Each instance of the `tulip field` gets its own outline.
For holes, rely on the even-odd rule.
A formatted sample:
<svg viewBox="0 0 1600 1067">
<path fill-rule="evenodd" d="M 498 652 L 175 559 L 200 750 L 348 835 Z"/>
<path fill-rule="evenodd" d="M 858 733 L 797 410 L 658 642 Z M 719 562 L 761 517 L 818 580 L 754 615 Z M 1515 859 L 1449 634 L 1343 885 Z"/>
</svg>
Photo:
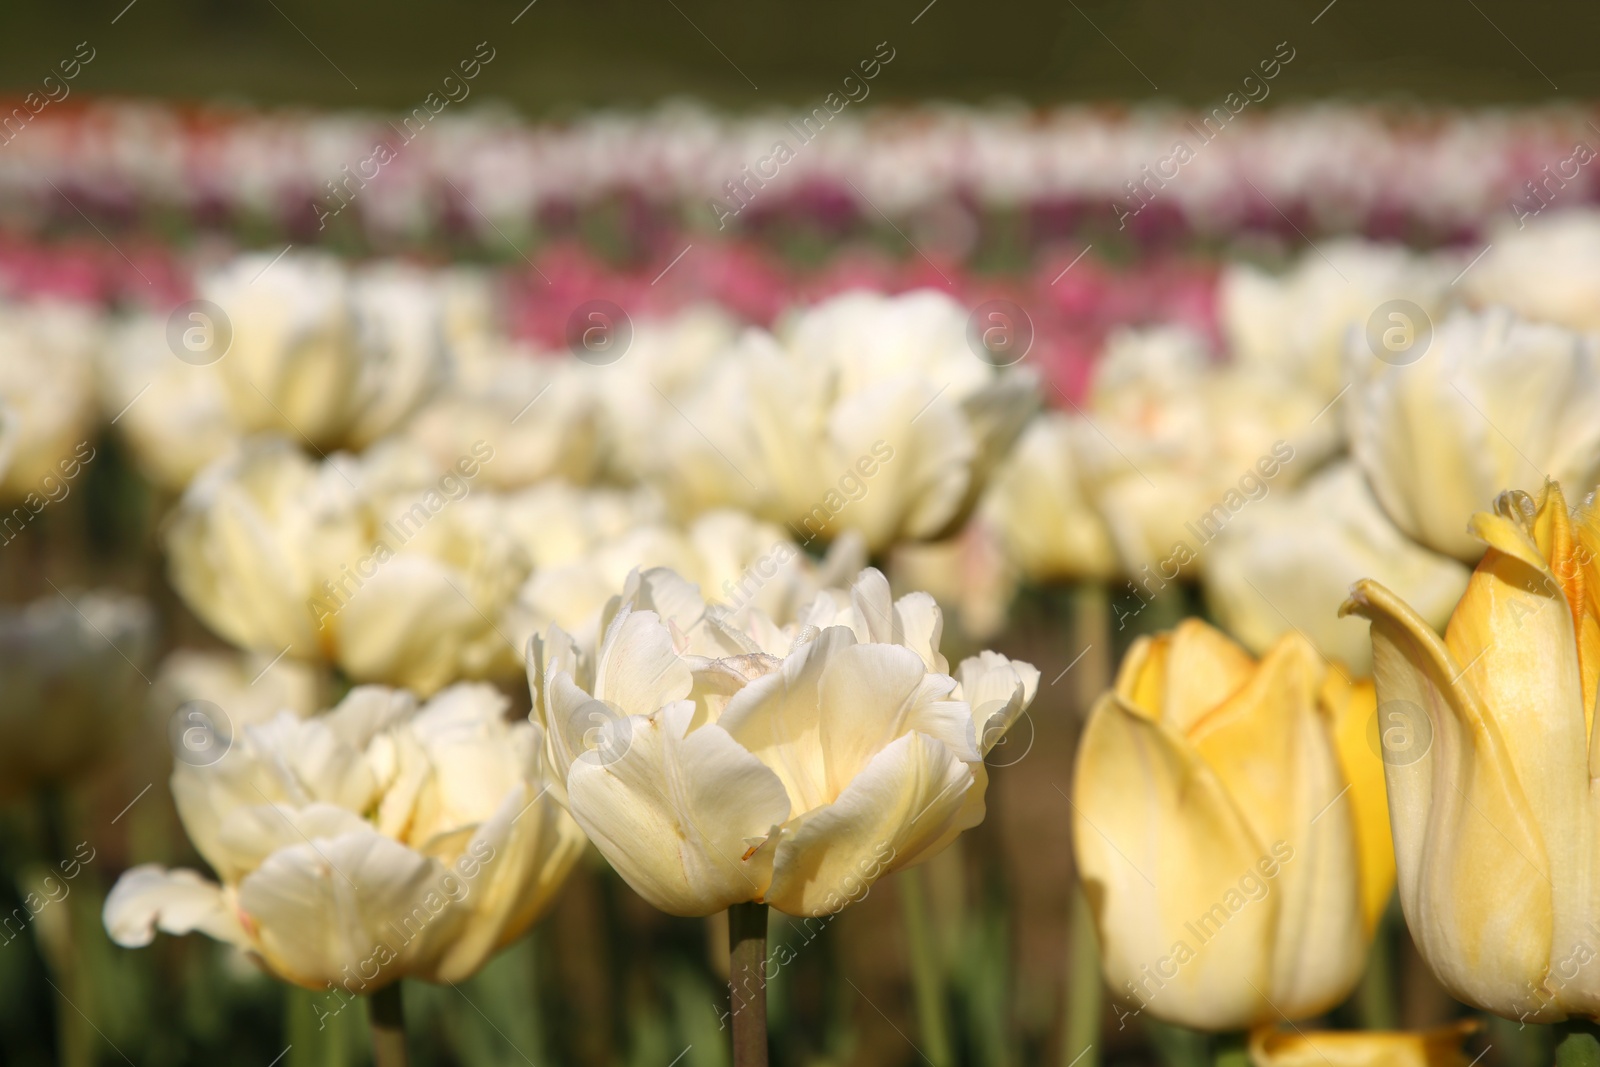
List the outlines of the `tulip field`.
<svg viewBox="0 0 1600 1067">
<path fill-rule="evenodd" d="M 1261 102 L 1309 68 L 1310 41 L 1272 43 L 1218 106 L 863 103 L 908 68 L 900 39 L 862 46 L 811 110 L 747 112 L 680 100 L 535 118 L 474 98 L 516 61 L 503 40 L 466 48 L 412 111 L 71 94 L 75 79 L 121 62 L 110 44 L 78 46 L 0 125 L 0 1064 L 298 1067 L 1477 1067 L 1600 1064 L 1600 510 L 1600 188 L 1591 169 L 1600 111 L 1582 107 Z"/>
</svg>

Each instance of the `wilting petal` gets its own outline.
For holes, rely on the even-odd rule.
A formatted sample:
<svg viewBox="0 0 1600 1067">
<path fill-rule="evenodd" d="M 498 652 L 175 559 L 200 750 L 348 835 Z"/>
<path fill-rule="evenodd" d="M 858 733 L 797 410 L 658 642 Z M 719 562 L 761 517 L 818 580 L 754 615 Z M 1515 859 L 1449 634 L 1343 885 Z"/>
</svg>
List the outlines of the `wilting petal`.
<svg viewBox="0 0 1600 1067">
<path fill-rule="evenodd" d="M 942 839 L 961 810 L 974 781 L 971 770 L 937 740 L 919 733 L 908 733 L 880 750 L 840 793 L 834 802 L 813 810 L 786 827 L 777 848 L 767 902 L 787 913 L 800 916 L 829 914 L 859 899 L 882 873 L 914 863 Z"/>
<path fill-rule="evenodd" d="M 707 915 L 739 902 L 762 899 L 771 876 L 771 852 L 758 847 L 790 815 L 789 801 L 779 777 L 714 723 L 684 734 L 695 710 L 689 701 L 667 705 L 657 715 L 618 720 L 630 730 L 625 750 L 610 760 L 577 759 L 572 766 L 567 783 L 572 815 L 627 883 L 659 909 L 678 915 Z"/>
</svg>

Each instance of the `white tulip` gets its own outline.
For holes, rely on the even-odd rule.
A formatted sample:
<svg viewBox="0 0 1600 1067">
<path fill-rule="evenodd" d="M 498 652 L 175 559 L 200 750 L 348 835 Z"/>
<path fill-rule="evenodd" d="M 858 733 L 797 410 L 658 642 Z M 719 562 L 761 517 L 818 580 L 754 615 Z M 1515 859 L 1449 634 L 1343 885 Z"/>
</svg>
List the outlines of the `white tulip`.
<svg viewBox="0 0 1600 1067">
<path fill-rule="evenodd" d="M 158 928 L 173 935 L 199 931 L 240 948 L 274 976 L 310 988 L 366 994 L 406 976 L 448 983 L 466 979 L 540 917 L 582 850 L 582 834 L 548 796 L 542 730 L 534 724 L 506 722 L 507 700 L 490 686 L 461 684 L 444 691 L 419 709 L 411 694 L 375 687 L 356 687 L 333 711 L 302 720 L 288 712 L 219 740 L 215 759 L 177 761 L 171 782 L 188 836 L 221 880 L 219 885 L 189 871 L 144 864 L 124 873 L 105 902 L 104 922 L 114 941 L 129 948 L 149 944 Z"/>
<path fill-rule="evenodd" d="M 1256 655 L 1263 655 L 1291 628 L 1309 639 L 1324 657 L 1340 661 L 1360 676 L 1372 673 L 1371 643 L 1362 621 L 1338 616 L 1352 583 L 1372 577 L 1408 600 L 1430 626 L 1441 629 L 1467 585 L 1470 572 L 1463 564 L 1413 543 L 1395 527 L 1374 498 L 1362 472 L 1352 463 L 1344 462 L 1324 470 L 1303 486 L 1250 506 L 1215 539 L 1203 579 L 1208 604 L 1217 623 Z"/>
<path fill-rule="evenodd" d="M 666 570 L 632 575 L 623 596 L 608 611 L 602 640 L 594 654 L 583 653 L 560 628 L 530 644 L 529 667 L 535 714 L 547 726 L 552 761 L 570 812 L 626 881 L 652 904 L 675 915 L 705 915 L 744 901 L 763 901 L 796 916 L 830 914 L 853 902 L 883 875 L 931 856 L 983 815 L 984 755 L 1032 700 L 1039 672 L 989 652 L 963 662 L 953 678 L 937 649 L 943 620 L 926 593 L 891 601 L 887 582 L 877 571 L 863 571 L 849 593 L 823 594 L 796 624 L 780 628 L 749 607 L 736 613 L 702 600 L 696 587 Z"/>
<path fill-rule="evenodd" d="M 1352 389 L 1343 402 L 1353 457 L 1361 465 L 1380 503 L 1402 532 L 1431 548 L 1469 562 L 1481 556 L 1484 546 L 1468 532 L 1468 522 L 1483 503 L 1509 487 L 1535 491 L 1548 479 L 1591 488 L 1600 476 L 1600 421 L 1592 416 L 1600 405 L 1600 351 L 1595 340 L 1552 325 L 1528 323 L 1501 309 L 1479 313 L 1457 312 L 1435 328 L 1428 348 L 1408 363 L 1391 363 L 1375 359 L 1363 344 L 1348 352 Z"/>
</svg>

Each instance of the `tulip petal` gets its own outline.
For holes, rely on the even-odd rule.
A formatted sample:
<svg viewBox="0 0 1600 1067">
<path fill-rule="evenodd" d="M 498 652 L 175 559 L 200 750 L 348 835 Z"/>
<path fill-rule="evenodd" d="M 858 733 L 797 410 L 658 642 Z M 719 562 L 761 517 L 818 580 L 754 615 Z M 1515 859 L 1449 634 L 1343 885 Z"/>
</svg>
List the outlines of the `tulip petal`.
<svg viewBox="0 0 1600 1067">
<path fill-rule="evenodd" d="M 1319 713 L 1316 700 L 1324 668 L 1315 650 L 1299 634 L 1289 633 L 1278 641 L 1243 688 L 1191 726 L 1188 739 L 1219 779 L 1258 841 L 1274 851 L 1290 848 L 1298 862 L 1285 860 L 1275 888 L 1279 902 L 1270 989 L 1262 989 L 1277 1010 L 1297 1019 L 1326 1009 L 1343 999 L 1359 974 L 1366 945 L 1353 935 L 1362 921 L 1352 803 L 1334 749 L 1330 726 Z"/>
<path fill-rule="evenodd" d="M 448 944 L 458 933 L 465 911 L 449 899 L 444 881 L 450 874 L 442 865 L 380 834 L 370 831 L 312 840 L 276 852 L 239 884 L 239 904 L 256 934 L 258 950 L 276 975 L 309 988 L 325 988 L 329 982 L 359 981 L 377 989 L 412 971 L 412 961 L 435 957 L 439 945 Z"/>
<path fill-rule="evenodd" d="M 1040 675 L 1038 669 L 1023 661 L 1013 661 L 1000 654 L 988 650 L 962 661 L 958 668 L 959 696 L 970 704 L 980 751 L 985 755 L 1002 740 L 1015 721 L 1032 702 L 1037 692 Z"/>
<path fill-rule="evenodd" d="M 768 902 L 788 914 L 806 916 L 830 914 L 859 899 L 878 876 L 932 855 L 930 846 L 947 838 L 950 823 L 961 814 L 974 781 L 971 769 L 937 739 L 916 732 L 905 734 L 876 753 L 831 803 L 809 811 L 784 828 L 775 856 Z"/>
<path fill-rule="evenodd" d="M 1183 738 L 1110 692 L 1095 706 L 1080 743 L 1073 792 L 1073 837 L 1076 861 L 1099 931 L 1105 979 L 1119 997 L 1138 1001 L 1158 1018 L 1208 1030 L 1235 1029 L 1276 1016 L 1264 998 L 1271 987 L 1271 941 L 1280 899 L 1263 877 L 1279 871 L 1266 843 L 1257 840 L 1217 776 Z"/>
<path fill-rule="evenodd" d="M 194 871 L 180 869 L 168 870 L 156 864 L 144 864 L 124 872 L 107 897 L 103 909 L 103 923 L 112 940 L 123 947 L 134 948 L 151 944 L 156 928 L 170 934 L 181 935 L 197 930 L 219 940 L 244 948 L 249 947 L 249 939 L 226 901 L 222 887 L 204 879 Z"/>
<path fill-rule="evenodd" d="M 1475 1019 L 1421 1032 L 1301 1031 L 1282 1031 L 1272 1027 L 1261 1028 L 1251 1034 L 1249 1044 L 1251 1060 L 1255 1067 L 1468 1067 L 1468 1058 L 1462 1050 L 1463 1042 L 1482 1026 Z"/>
<path fill-rule="evenodd" d="M 1412 936 L 1447 990 L 1460 999 L 1504 1011 L 1512 1004 L 1527 1004 L 1529 1022 L 1563 1018 L 1561 1011 L 1541 1008 L 1528 991 L 1528 983 L 1542 977 L 1552 958 L 1553 890 L 1544 839 L 1515 770 L 1501 725 L 1489 714 L 1443 641 L 1399 599 L 1375 581 L 1358 582 L 1343 610 L 1370 619 L 1381 726 L 1406 730 L 1427 746 L 1419 756 L 1410 751 L 1386 759 L 1386 777 L 1402 905 Z"/>
<path fill-rule="evenodd" d="M 1332 718 L 1334 740 L 1343 777 L 1349 784 L 1360 869 L 1362 911 L 1367 933 L 1370 938 L 1395 889 L 1395 863 L 1383 762 L 1376 744 L 1376 696 L 1374 684 L 1366 678 L 1352 683 L 1336 670 L 1326 673 L 1319 701 Z"/>
<path fill-rule="evenodd" d="M 790 816 L 790 801 L 778 776 L 715 723 L 685 732 L 695 713 L 692 701 L 667 705 L 655 716 L 624 719 L 631 731 L 624 750 L 609 760 L 578 759 L 572 766 L 567 783 L 572 815 L 620 875 L 652 905 L 673 915 L 709 915 L 739 902 L 763 899 L 770 877 L 771 851 L 750 848 L 747 841 L 765 839 Z"/>
<path fill-rule="evenodd" d="M 634 611 L 624 604 L 608 626 L 596 662 L 595 697 L 614 705 L 628 715 L 648 716 L 671 703 L 685 698 L 692 689 L 692 670 L 676 652 L 670 631 L 653 611 Z"/>
</svg>

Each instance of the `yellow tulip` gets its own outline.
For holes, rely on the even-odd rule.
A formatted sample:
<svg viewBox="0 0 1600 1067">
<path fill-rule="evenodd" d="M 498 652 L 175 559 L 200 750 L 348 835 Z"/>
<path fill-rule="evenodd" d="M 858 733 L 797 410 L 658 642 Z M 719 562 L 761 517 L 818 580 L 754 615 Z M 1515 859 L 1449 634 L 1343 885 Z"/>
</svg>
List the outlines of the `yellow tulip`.
<svg viewBox="0 0 1600 1067">
<path fill-rule="evenodd" d="M 1287 634 L 1258 662 L 1224 635 L 1196 619 L 1171 632 L 1136 642 L 1125 659 L 1114 688 L 1096 705 L 1080 745 L 1074 790 L 1074 839 L 1078 868 L 1098 926 L 1105 977 L 1118 996 L 1162 1019 L 1205 1030 L 1226 1030 L 1318 1014 L 1345 999 L 1361 973 L 1368 941 L 1390 893 L 1394 876 L 1378 756 L 1366 739 L 1374 704 L 1371 683 L 1351 683 L 1326 665 L 1303 637 Z"/>
<path fill-rule="evenodd" d="M 1501 493 L 1493 511 L 1474 515 L 1470 530 L 1488 546 L 1441 638 L 1406 604 L 1375 581 L 1358 582 L 1344 608 L 1370 620 L 1402 905 L 1417 948 L 1456 998 L 1506 1017 L 1541 1023 L 1600 1012 L 1600 966 L 1594 965 L 1600 938 L 1594 902 L 1596 799 L 1590 769 L 1597 761 L 1590 729 L 1600 668 L 1600 520 L 1591 506 L 1571 515 L 1558 485 L 1548 482 L 1537 500 L 1523 492 Z"/>
<path fill-rule="evenodd" d="M 1253 1067 L 1467 1067 L 1469 1059 L 1462 1049 L 1463 1042 L 1480 1028 L 1478 1022 L 1471 1020 L 1422 1032 L 1321 1032 L 1281 1031 L 1270 1028 L 1259 1029 L 1251 1035 L 1249 1049 Z"/>
</svg>

